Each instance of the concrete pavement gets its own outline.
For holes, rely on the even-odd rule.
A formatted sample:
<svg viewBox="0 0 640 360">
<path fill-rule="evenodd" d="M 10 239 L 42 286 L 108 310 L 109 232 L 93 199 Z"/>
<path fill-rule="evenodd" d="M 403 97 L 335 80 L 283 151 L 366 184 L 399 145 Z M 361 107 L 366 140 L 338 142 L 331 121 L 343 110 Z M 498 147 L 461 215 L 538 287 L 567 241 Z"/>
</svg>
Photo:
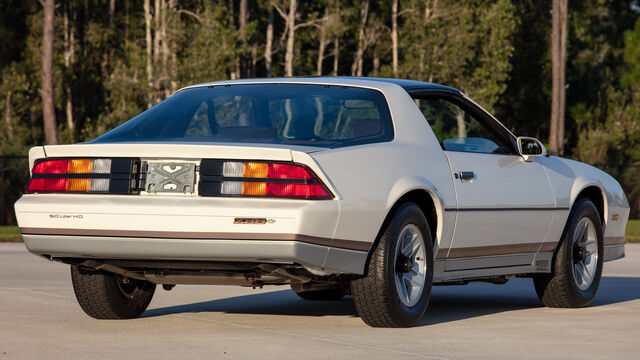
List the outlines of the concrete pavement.
<svg viewBox="0 0 640 360">
<path fill-rule="evenodd" d="M 140 319 L 120 321 L 99 321 L 87 317 L 76 303 L 71 285 L 68 266 L 48 261 L 27 253 L 22 244 L 0 243 L 0 359 L 73 359 L 90 357 L 101 359 L 191 359 L 211 358 L 232 359 L 387 359 L 394 358 L 509 359 L 572 358 L 591 359 L 637 359 L 640 355 L 640 244 L 627 244 L 625 259 L 607 263 L 598 293 L 592 306 L 582 309 L 554 309 L 541 307 L 530 279 L 514 279 L 504 285 L 475 283 L 464 286 L 440 286 L 434 288 L 427 315 L 418 327 L 407 329 L 375 329 L 367 327 L 357 316 L 351 298 L 328 302 L 313 302 L 300 299 L 287 287 L 267 287 L 263 289 L 217 286 L 178 286 L 169 293 L 159 288 L 149 308 Z"/>
</svg>

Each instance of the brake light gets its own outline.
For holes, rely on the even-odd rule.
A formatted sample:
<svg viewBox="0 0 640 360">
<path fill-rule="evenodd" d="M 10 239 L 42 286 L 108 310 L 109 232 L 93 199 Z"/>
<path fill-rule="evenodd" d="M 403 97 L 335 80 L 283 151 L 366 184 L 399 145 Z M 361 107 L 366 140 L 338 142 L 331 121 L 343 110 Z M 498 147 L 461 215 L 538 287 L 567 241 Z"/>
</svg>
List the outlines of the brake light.
<svg viewBox="0 0 640 360">
<path fill-rule="evenodd" d="M 52 160 L 40 159 L 35 162 L 27 189 L 28 192 L 77 192 L 118 193 L 130 193 L 132 159 L 56 159 Z"/>
<path fill-rule="evenodd" d="M 67 172 L 68 166 L 68 160 L 50 160 L 48 161 L 39 161 L 35 163 L 33 170 L 33 174 L 63 174 Z"/>
<path fill-rule="evenodd" d="M 311 199 L 329 199 L 333 197 L 321 180 L 307 167 L 303 165 L 290 163 L 277 163 L 250 161 L 246 162 L 236 161 L 203 160 L 200 167 L 200 173 L 199 194 L 205 196 L 244 196 L 277 197 Z"/>
</svg>

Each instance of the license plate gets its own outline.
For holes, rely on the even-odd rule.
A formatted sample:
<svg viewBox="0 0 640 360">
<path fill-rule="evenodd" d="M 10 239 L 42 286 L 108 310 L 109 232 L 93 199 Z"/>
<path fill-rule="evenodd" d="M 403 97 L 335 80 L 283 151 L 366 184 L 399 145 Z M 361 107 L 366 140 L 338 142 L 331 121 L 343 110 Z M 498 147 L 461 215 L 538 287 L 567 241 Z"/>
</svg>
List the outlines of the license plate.
<svg viewBox="0 0 640 360">
<path fill-rule="evenodd" d="M 147 171 L 145 189 L 148 193 L 181 193 L 190 194 L 194 192 L 195 178 L 195 163 L 175 162 L 147 162 Z"/>
</svg>

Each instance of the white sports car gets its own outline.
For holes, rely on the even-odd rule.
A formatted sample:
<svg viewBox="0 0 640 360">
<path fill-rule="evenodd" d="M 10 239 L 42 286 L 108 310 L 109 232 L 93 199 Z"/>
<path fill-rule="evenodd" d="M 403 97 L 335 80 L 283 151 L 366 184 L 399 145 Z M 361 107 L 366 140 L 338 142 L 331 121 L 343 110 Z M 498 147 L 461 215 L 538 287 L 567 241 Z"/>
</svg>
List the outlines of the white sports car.
<svg viewBox="0 0 640 360">
<path fill-rule="evenodd" d="M 602 171 L 579 162 L 548 156 L 540 140 L 516 136 L 460 90 L 418 81 L 368 78 L 315 77 L 309 78 L 257 79 L 208 83 L 187 87 L 131 120 L 92 141 L 83 144 L 35 147 L 29 151 L 31 176 L 26 194 L 14 204 L 25 244 L 32 253 L 70 265 L 76 298 L 84 311 L 93 318 L 134 318 L 144 313 L 158 283 L 168 290 L 176 284 L 224 284 L 259 287 L 270 284 L 288 284 L 302 299 L 329 300 L 351 294 L 360 317 L 372 327 L 404 327 L 419 323 L 427 308 L 432 284 L 464 284 L 470 281 L 505 282 L 514 277 L 530 277 L 543 304 L 555 307 L 581 307 L 589 305 L 597 291 L 604 261 L 624 257 L 624 232 L 630 205 L 617 181 Z"/>
</svg>

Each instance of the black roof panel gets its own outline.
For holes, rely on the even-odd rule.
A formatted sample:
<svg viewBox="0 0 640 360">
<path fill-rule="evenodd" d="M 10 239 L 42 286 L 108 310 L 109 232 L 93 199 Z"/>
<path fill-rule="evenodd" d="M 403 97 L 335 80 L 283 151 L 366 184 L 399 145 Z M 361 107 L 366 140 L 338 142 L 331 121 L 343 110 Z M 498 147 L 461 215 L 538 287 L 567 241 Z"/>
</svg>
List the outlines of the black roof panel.
<svg viewBox="0 0 640 360">
<path fill-rule="evenodd" d="M 329 76 L 303 76 L 300 78 L 311 78 L 326 77 L 338 79 L 343 79 L 347 80 L 351 79 L 355 80 L 362 79 L 360 80 L 377 81 L 392 83 L 400 86 L 408 92 L 419 90 L 438 90 L 451 91 L 455 92 L 460 93 L 460 91 L 454 88 L 448 86 L 436 84 L 428 82 L 412 80 L 403 79 L 387 78 L 365 77 L 359 77 L 339 76 L 335 77 Z"/>
</svg>

